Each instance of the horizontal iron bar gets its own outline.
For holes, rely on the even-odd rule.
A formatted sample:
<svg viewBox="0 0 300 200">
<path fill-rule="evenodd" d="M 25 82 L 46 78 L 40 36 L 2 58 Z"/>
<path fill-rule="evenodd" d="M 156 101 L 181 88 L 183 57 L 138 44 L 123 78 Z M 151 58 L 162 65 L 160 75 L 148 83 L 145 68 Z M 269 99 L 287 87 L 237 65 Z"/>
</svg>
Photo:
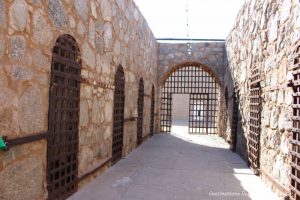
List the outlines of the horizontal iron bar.
<svg viewBox="0 0 300 200">
<path fill-rule="evenodd" d="M 132 116 L 130 117 L 128 117 L 124 119 L 124 122 L 136 121 L 138 118 L 139 117 Z"/>
<path fill-rule="evenodd" d="M 13 139 L 8 139 L 7 141 L 8 143 L 8 147 L 17 146 L 15 145 L 20 145 L 33 142 L 44 139 L 47 139 L 49 134 L 47 133 L 49 132 L 43 132 L 45 133 L 41 133 L 34 135 L 27 136 Z"/>
<path fill-rule="evenodd" d="M 111 158 L 108 159 L 103 163 L 99 166 L 86 173 L 78 178 L 78 180 L 79 182 L 84 180 L 86 178 L 92 175 L 105 166 L 111 162 Z"/>
<path fill-rule="evenodd" d="M 210 41 L 221 42 L 225 42 L 225 39 L 202 39 L 190 38 L 192 39 L 184 38 L 156 38 L 156 40 L 161 41 Z"/>
</svg>

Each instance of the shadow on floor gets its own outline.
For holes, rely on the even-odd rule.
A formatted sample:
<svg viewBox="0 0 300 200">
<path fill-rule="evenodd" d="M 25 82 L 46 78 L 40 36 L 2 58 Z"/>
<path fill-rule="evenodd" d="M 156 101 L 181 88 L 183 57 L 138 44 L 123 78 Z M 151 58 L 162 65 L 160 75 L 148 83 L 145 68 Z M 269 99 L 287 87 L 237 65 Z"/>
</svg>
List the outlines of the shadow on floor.
<svg viewBox="0 0 300 200">
<path fill-rule="evenodd" d="M 109 169 L 102 175 L 98 177 L 91 183 L 87 185 L 68 199 L 75 200 L 179 200 L 234 199 L 242 199 L 246 200 L 251 199 L 278 199 L 262 182 L 259 177 L 255 176 L 240 157 L 228 150 L 228 146 L 220 137 L 203 135 L 205 136 L 183 137 L 179 135 L 159 134 L 154 136 L 134 151 L 128 156 Z"/>
</svg>

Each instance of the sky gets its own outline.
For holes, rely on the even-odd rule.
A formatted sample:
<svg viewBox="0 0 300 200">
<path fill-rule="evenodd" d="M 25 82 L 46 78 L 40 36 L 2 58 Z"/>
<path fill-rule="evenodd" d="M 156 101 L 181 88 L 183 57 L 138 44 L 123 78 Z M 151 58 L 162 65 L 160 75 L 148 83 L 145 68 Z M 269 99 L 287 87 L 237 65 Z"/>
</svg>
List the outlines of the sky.
<svg viewBox="0 0 300 200">
<path fill-rule="evenodd" d="M 245 0 L 134 0 L 146 19 L 156 38 L 187 38 L 187 19 L 186 8 L 188 4 L 189 16 L 189 28 L 190 38 L 205 39 L 225 39 L 233 27 L 235 19 Z"/>
</svg>

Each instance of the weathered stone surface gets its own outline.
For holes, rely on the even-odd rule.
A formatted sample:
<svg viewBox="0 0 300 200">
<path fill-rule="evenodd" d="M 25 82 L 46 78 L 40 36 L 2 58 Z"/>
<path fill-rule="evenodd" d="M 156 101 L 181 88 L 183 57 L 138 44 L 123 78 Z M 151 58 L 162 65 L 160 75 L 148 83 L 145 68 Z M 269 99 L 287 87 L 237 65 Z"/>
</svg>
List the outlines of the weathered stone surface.
<svg viewBox="0 0 300 200">
<path fill-rule="evenodd" d="M 86 31 L 85 30 L 85 25 L 81 22 L 83 21 L 79 21 L 79 23 L 77 25 L 77 33 L 82 36 L 84 35 Z"/>
<path fill-rule="evenodd" d="M 107 101 L 105 104 L 105 120 L 109 122 L 110 121 L 112 121 L 113 107 L 113 105 L 111 101 Z"/>
<path fill-rule="evenodd" d="M 0 38 L 0 59 L 3 57 L 5 49 L 6 49 L 5 42 L 4 38 Z"/>
<path fill-rule="evenodd" d="M 104 28 L 104 35 L 103 35 L 105 47 L 106 49 L 110 49 L 112 45 L 113 41 L 113 36 L 112 27 L 111 23 L 105 23 Z"/>
<path fill-rule="evenodd" d="M 281 22 L 285 22 L 289 17 L 291 13 L 290 14 L 291 8 L 291 0 L 284 0 L 281 7 L 280 18 Z"/>
<path fill-rule="evenodd" d="M 37 49 L 33 51 L 33 61 L 35 65 L 36 66 L 43 69 L 49 69 L 50 71 L 50 62 L 47 58 L 41 51 L 42 50 Z"/>
<path fill-rule="evenodd" d="M 19 120 L 21 131 L 27 134 L 29 134 L 41 132 L 46 130 L 46 115 L 45 115 L 47 108 L 47 103 L 46 105 L 43 103 L 44 99 L 43 95 L 40 90 L 36 86 L 32 86 L 26 89 L 20 98 L 19 107 L 20 111 L 19 116 Z"/>
<path fill-rule="evenodd" d="M 15 199 L 30 200 L 40 198 L 44 198 L 45 191 L 43 187 L 44 181 L 45 180 L 44 165 L 40 156 L 34 154 L 29 157 L 19 161 L 1 171 L 0 176 L 1 181 L 0 186 L 1 199 Z"/>
<path fill-rule="evenodd" d="M 14 124 L 19 124 L 17 116 L 17 112 L 13 109 L 16 108 L 18 103 L 17 94 L 13 91 L 4 87 L 3 83 L 1 87 L 1 79 L 0 81 L 0 91 L 1 89 L 0 98 L 0 124 L 1 134 L 13 137 L 18 130 L 18 127 Z"/>
<path fill-rule="evenodd" d="M 47 7 L 47 11 L 48 15 L 52 22 L 55 26 L 60 27 L 66 26 L 68 22 L 67 15 L 63 6 L 60 0 L 47 0 L 48 4 Z"/>
<path fill-rule="evenodd" d="M 277 39 L 278 35 L 278 15 L 274 15 L 276 16 L 272 16 L 274 17 L 270 19 L 269 27 L 268 36 L 270 42 L 271 42 Z"/>
<path fill-rule="evenodd" d="M 53 33 L 52 35 L 51 29 L 45 18 L 43 16 L 40 10 L 33 13 L 33 41 L 39 44 L 49 45 L 53 38 Z"/>
<path fill-rule="evenodd" d="M 5 13 L 5 8 L 4 4 L 5 2 L 4 1 L 0 1 L 0 27 L 4 26 L 6 20 Z"/>
<path fill-rule="evenodd" d="M 89 111 L 87 101 L 81 101 L 80 104 L 80 126 L 87 126 L 89 121 Z"/>
<path fill-rule="evenodd" d="M 119 64 L 123 65 L 125 74 L 131 72 L 134 79 L 126 81 L 126 95 L 130 95 L 130 99 L 126 101 L 129 117 L 136 108 L 136 101 L 131 99 L 137 99 L 136 86 L 137 77 L 143 76 L 146 84 L 155 84 L 157 64 L 157 44 L 150 30 L 141 14 L 137 12 L 139 22 L 127 20 L 134 17 L 131 11 L 136 7 L 132 1 L 89 0 L 11 0 L 5 1 L 1 0 L 0 5 L 0 58 L 1 62 L 0 73 L 0 126 L 1 134 L 6 135 L 10 138 L 16 138 L 46 131 L 48 123 L 48 112 L 55 112 L 48 110 L 52 67 L 57 69 L 58 65 L 52 66 L 53 56 L 53 51 L 57 52 L 66 57 L 73 55 L 53 47 L 56 40 L 60 35 L 67 34 L 72 36 L 76 41 L 80 50 L 81 70 L 81 77 L 85 79 L 80 83 L 79 144 L 79 171 L 82 175 L 97 167 L 111 156 L 111 148 L 113 117 L 113 89 L 115 72 Z M 18 165 L 37 153 L 42 153 L 41 148 L 24 149 L 13 146 L 9 152 L 0 152 L 0 176 L 14 168 L 20 169 L 26 174 L 18 175 L 17 179 L 11 175 L 10 176 L 14 182 L 9 182 L 7 175 L 1 178 L 7 179 L 3 182 L 10 185 L 4 189 L 5 199 L 47 199 L 45 172 L 46 173 L 45 153 L 40 160 L 42 165 L 33 159 L 31 167 L 38 163 L 36 171 L 41 180 L 31 177 L 27 163 L 22 163 L 27 167 L 25 171 Z M 124 130 L 124 150 L 124 155 L 136 147 L 135 136 L 135 123 L 129 123 Z M 148 130 L 150 119 L 149 112 L 145 112 L 145 118 L 144 130 Z M 152 93 L 147 85 L 144 90 L 148 94 Z M 60 70 L 67 72 L 69 68 L 60 66 Z M 47 144 L 43 142 L 42 147 L 47 149 Z M 0 182 L 0 194 L 3 188 Z M 153 67 L 150 74 L 148 67 Z M 90 181 L 85 179 L 81 184 Z M 35 146 L 32 142 L 28 146 Z M 13 186 L 15 191 L 10 191 Z M 65 91 L 60 91 L 66 95 Z M 29 188 L 25 188 L 26 183 Z M 19 9 L 20 13 L 15 12 Z M 34 183 L 30 183 L 31 179 Z M 0 195 L 0 199 L 4 196 Z"/>
<path fill-rule="evenodd" d="M 96 35 L 95 28 L 95 24 L 93 19 L 90 19 L 89 26 L 89 42 L 95 49 L 95 33 Z"/>
<path fill-rule="evenodd" d="M 93 17 L 97 19 L 98 16 L 97 11 L 97 10 L 96 6 L 95 1 L 91 1 L 90 4 L 91 12 Z"/>
<path fill-rule="evenodd" d="M 118 40 L 116 40 L 114 46 L 114 52 L 116 55 L 120 55 L 121 48 L 120 43 Z"/>
<path fill-rule="evenodd" d="M 94 67 L 95 69 L 96 60 L 95 55 L 93 51 L 89 45 L 89 44 L 85 42 L 83 45 L 82 50 L 82 56 L 83 60 L 87 65 L 93 69 Z"/>
<path fill-rule="evenodd" d="M 98 109 L 100 108 L 99 103 L 100 102 L 96 99 L 93 100 L 92 111 L 92 122 L 96 124 L 100 121 L 99 117 L 99 113 L 102 112 Z"/>
<path fill-rule="evenodd" d="M 26 41 L 24 37 L 20 35 L 16 36 L 13 36 L 10 41 L 9 57 L 14 60 L 19 60 L 19 61 L 23 60 L 24 56 L 25 56 L 26 48 Z"/>
<path fill-rule="evenodd" d="M 234 27 L 227 38 L 226 47 L 232 78 L 235 82 L 236 88 L 239 88 L 240 100 L 240 116 L 241 132 L 245 133 L 249 132 L 249 106 L 251 70 L 256 67 L 259 71 L 262 79 L 260 83 L 262 93 L 261 96 L 261 135 L 260 154 L 261 168 L 265 169 L 267 174 L 271 174 L 272 178 L 279 182 L 284 186 L 288 186 L 289 182 L 288 174 L 289 168 L 289 160 L 287 157 L 289 147 L 288 140 L 292 125 L 292 116 L 293 114 L 291 105 L 293 101 L 292 89 L 287 87 L 286 83 L 293 78 L 291 67 L 293 60 L 291 52 L 294 52 L 295 45 L 298 41 L 296 26 L 296 19 L 299 14 L 299 3 L 290 0 L 274 1 L 263 0 L 261 1 L 247 1 L 241 10 Z M 238 143 L 239 148 L 247 153 L 245 145 Z M 241 134 L 241 137 L 247 138 L 248 134 Z M 285 195 L 279 192 L 281 196 Z"/>
<path fill-rule="evenodd" d="M 98 1 L 100 4 L 101 11 L 103 19 L 106 21 L 111 21 L 112 15 L 111 10 L 112 12 L 112 9 L 111 4 L 109 0 L 103 0 L 99 1 L 99 0 Z"/>
<path fill-rule="evenodd" d="M 12 65 L 14 66 L 9 66 L 7 70 L 9 72 L 10 76 L 13 81 L 27 81 L 31 80 L 33 75 L 31 70 L 27 67 L 16 65 Z"/>
<path fill-rule="evenodd" d="M 36 5 L 40 5 L 41 4 L 41 0 L 28 0 L 28 2 Z"/>
<path fill-rule="evenodd" d="M 83 20 L 87 20 L 88 16 L 88 6 L 87 2 L 89 1 L 83 0 L 74 0 L 75 9 L 78 15 L 82 17 Z"/>
<path fill-rule="evenodd" d="M 25 0 L 15 0 L 11 6 L 10 5 L 9 13 L 9 17 L 11 27 L 18 31 L 23 31 L 26 27 L 29 14 L 29 8 Z"/>
</svg>

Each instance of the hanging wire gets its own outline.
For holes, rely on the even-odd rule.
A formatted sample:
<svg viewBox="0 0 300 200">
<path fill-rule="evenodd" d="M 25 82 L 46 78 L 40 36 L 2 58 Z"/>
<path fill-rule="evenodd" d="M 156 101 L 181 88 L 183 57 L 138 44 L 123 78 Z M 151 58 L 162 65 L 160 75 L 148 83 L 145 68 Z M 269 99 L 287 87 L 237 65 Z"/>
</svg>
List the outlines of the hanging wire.
<svg viewBox="0 0 300 200">
<path fill-rule="evenodd" d="M 186 16 L 187 24 L 186 22 L 187 32 L 187 40 L 188 38 L 187 47 L 187 55 L 190 56 L 192 55 L 192 48 L 190 39 L 189 24 L 189 0 L 186 0 Z"/>
</svg>

